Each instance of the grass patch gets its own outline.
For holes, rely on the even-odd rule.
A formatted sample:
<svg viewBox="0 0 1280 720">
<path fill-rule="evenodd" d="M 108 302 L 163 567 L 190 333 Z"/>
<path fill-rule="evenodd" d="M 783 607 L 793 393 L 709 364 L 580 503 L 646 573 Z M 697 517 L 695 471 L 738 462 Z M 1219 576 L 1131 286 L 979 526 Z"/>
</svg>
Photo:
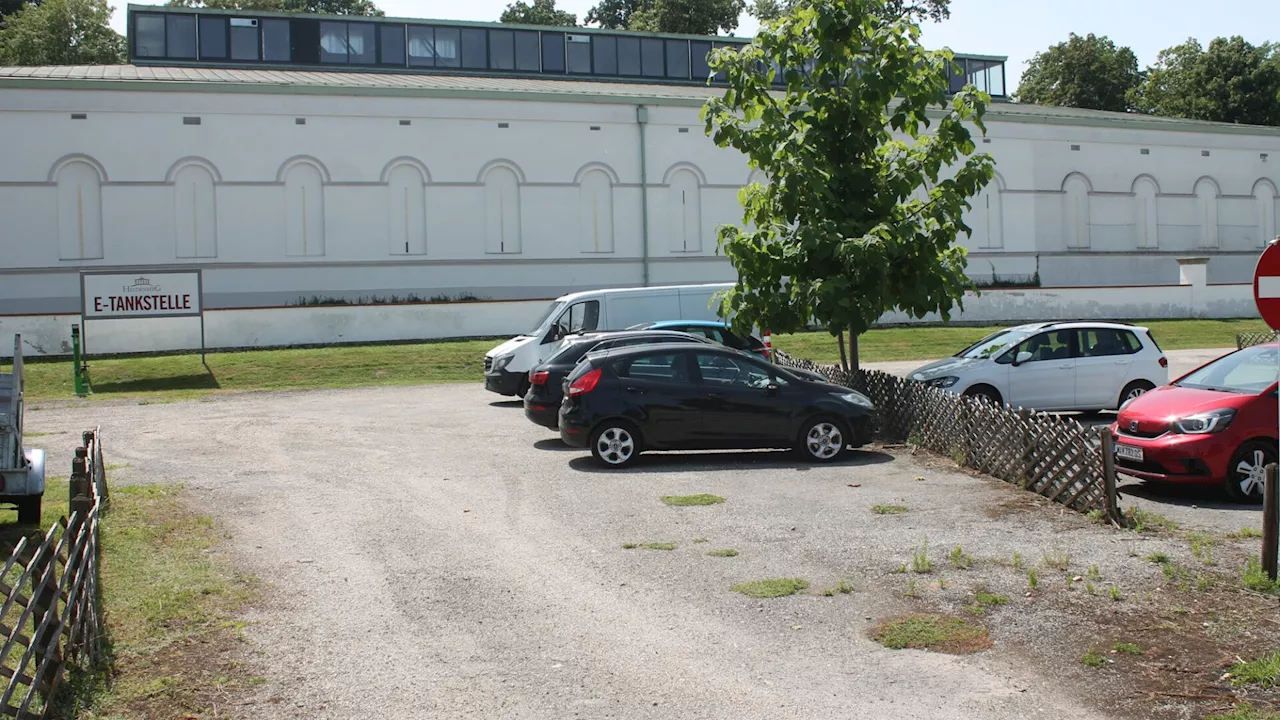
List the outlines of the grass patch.
<svg viewBox="0 0 1280 720">
<path fill-rule="evenodd" d="M 846 579 L 841 579 L 835 587 L 824 589 L 822 593 L 825 596 L 829 597 L 838 594 L 849 594 L 853 592 L 853 587 Z"/>
<path fill-rule="evenodd" d="M 638 546 L 644 549 L 663 551 L 671 551 L 677 548 L 677 543 L 655 542 L 651 542 L 649 543 L 643 543 Z"/>
<path fill-rule="evenodd" d="M 1069 553 L 1060 548 L 1055 548 L 1048 553 L 1044 554 L 1042 561 L 1045 566 L 1054 569 L 1065 571 L 1069 568 L 1071 557 Z"/>
<path fill-rule="evenodd" d="M 1009 600 L 1008 596 L 986 592 L 978 592 L 975 597 L 976 604 L 985 607 L 991 607 L 1000 606 L 1008 604 Z"/>
<path fill-rule="evenodd" d="M 1123 601 L 1124 597 L 1120 589 L 1116 586 L 1109 586 L 1109 595 L 1112 601 L 1118 602 Z"/>
<path fill-rule="evenodd" d="M 1280 720 L 1280 713 L 1270 710 L 1256 708 L 1247 703 L 1239 703 L 1231 711 L 1224 713 L 1214 714 L 1206 716 L 1206 720 Z"/>
<path fill-rule="evenodd" d="M 707 551 L 706 555 L 714 557 L 735 557 L 740 553 L 735 549 L 719 549 L 715 550 Z"/>
<path fill-rule="evenodd" d="M 700 544 L 709 542 L 709 539 L 704 537 L 697 537 L 693 538 L 692 542 L 696 544 Z"/>
<path fill-rule="evenodd" d="M 1166 564 L 1170 562 L 1170 558 L 1166 553 L 1160 552 L 1156 552 L 1148 555 L 1144 558 L 1147 562 L 1159 564 Z"/>
<path fill-rule="evenodd" d="M 1038 574 L 1036 570 L 1030 568 L 1027 572 L 1027 576 L 1028 588 L 1031 590 L 1037 590 L 1039 583 Z"/>
<path fill-rule="evenodd" d="M 910 615 L 883 620 L 871 630 L 871 638 L 889 649 L 922 649 L 948 653 L 965 654 L 976 652 L 991 646 L 991 641 L 985 628 L 957 617 L 941 615 Z"/>
<path fill-rule="evenodd" d="M 928 573 L 932 571 L 932 563 L 928 556 L 928 551 L 927 538 L 925 538 L 921 548 L 913 552 L 912 565 L 912 570 L 917 573 Z"/>
<path fill-rule="evenodd" d="M 755 598 L 773 598 L 793 595 L 809 587 L 809 583 L 805 580 L 793 578 L 778 578 L 745 582 L 732 586 L 730 590 Z"/>
<path fill-rule="evenodd" d="M 1242 528 L 1240 531 L 1227 534 L 1228 538 L 1236 540 L 1245 539 L 1260 539 L 1263 535 L 1262 531 L 1254 528 Z"/>
<path fill-rule="evenodd" d="M 662 502 L 670 506 L 702 506 L 707 505 L 720 504 L 725 502 L 725 498 L 719 496 L 708 494 L 697 494 L 693 495 L 671 496 L 661 496 Z"/>
<path fill-rule="evenodd" d="M 1259 685 L 1265 688 L 1273 688 L 1280 684 L 1280 650 L 1254 660 L 1235 664 L 1228 670 L 1232 675 L 1232 684 L 1237 685 Z"/>
<path fill-rule="evenodd" d="M 1136 644 L 1124 642 L 1118 642 L 1113 646 L 1113 650 L 1118 653 L 1135 656 L 1144 655 L 1145 651 Z"/>
<path fill-rule="evenodd" d="M 1083 664 L 1090 667 L 1101 667 L 1107 664 L 1107 659 L 1102 654 L 1095 650 L 1091 649 L 1081 656 L 1080 661 Z"/>
<path fill-rule="evenodd" d="M 883 515 L 890 515 L 901 514 L 907 512 L 908 508 L 902 505 L 876 505 L 871 508 L 871 510 L 874 514 Z"/>
<path fill-rule="evenodd" d="M 1249 558 L 1243 571 L 1242 582 L 1245 588 L 1258 592 L 1273 594 L 1280 592 L 1280 581 L 1272 581 L 1265 572 L 1258 557 L 1254 556 Z"/>
<path fill-rule="evenodd" d="M 972 565 L 972 560 L 963 550 L 959 545 L 950 552 L 948 557 L 951 564 L 954 568 L 961 569 L 969 569 Z"/>
<path fill-rule="evenodd" d="M 1124 518 L 1128 527 L 1139 533 L 1163 531 L 1176 531 L 1179 527 L 1177 523 L 1160 514 L 1144 511 L 1136 507 L 1131 507 L 1124 512 Z"/>
<path fill-rule="evenodd" d="M 1094 581 L 1102 580 L 1099 568 L 1096 564 L 1089 566 L 1085 576 L 1087 580 Z"/>
</svg>

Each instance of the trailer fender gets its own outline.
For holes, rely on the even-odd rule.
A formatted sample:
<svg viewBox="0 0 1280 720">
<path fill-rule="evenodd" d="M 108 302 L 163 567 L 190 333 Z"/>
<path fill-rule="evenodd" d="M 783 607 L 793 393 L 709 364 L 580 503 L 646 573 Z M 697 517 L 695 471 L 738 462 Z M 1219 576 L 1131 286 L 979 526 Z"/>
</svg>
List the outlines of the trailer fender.
<svg viewBox="0 0 1280 720">
<path fill-rule="evenodd" d="M 46 455 L 44 449 L 28 449 L 23 452 L 28 463 L 27 484 L 27 495 L 42 495 L 45 489 L 45 463 Z"/>
</svg>

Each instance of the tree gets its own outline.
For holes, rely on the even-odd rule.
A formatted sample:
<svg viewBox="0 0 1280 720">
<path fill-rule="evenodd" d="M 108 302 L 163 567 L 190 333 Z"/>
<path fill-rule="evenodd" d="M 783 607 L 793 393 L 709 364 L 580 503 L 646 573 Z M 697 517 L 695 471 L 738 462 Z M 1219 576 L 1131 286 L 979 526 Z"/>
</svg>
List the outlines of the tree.
<svg viewBox="0 0 1280 720">
<path fill-rule="evenodd" d="M 714 35 L 721 31 L 730 32 L 737 27 L 739 18 L 746 6 L 746 0 L 603 0 L 589 10 L 585 19 L 587 23 L 595 23 L 604 28 L 702 35 Z"/>
<path fill-rule="evenodd" d="M 39 5 L 29 4 L 15 14 L 6 17 L 4 27 L 0 29 L 0 64 L 17 65 L 90 65 L 123 63 L 125 55 L 125 39 L 109 27 L 112 10 L 104 0 L 44 0 Z"/>
<path fill-rule="evenodd" d="M 1029 61 L 1015 96 L 1020 102 L 1122 112 L 1130 109 L 1128 94 L 1143 81 L 1136 56 L 1129 47 L 1118 47 L 1109 38 L 1092 35 L 1081 37 L 1072 33 L 1066 41 L 1052 46 L 1042 53 L 1038 53 Z"/>
<path fill-rule="evenodd" d="M 884 16 L 890 18 L 910 18 L 922 21 L 927 18 L 937 22 L 950 18 L 949 4 L 951 0 L 887 0 L 884 4 Z M 751 13 L 762 22 L 776 20 L 792 8 L 796 0 L 756 0 L 752 6 Z"/>
<path fill-rule="evenodd" d="M 888 310 L 897 309 L 915 318 L 937 311 L 945 321 L 971 284 L 965 274 L 966 252 L 952 243 L 968 229 L 961 217 L 995 172 L 991 156 L 977 153 L 967 122 L 985 132 L 982 120 L 989 98 L 970 86 L 947 100 L 953 60 L 950 51 L 926 51 L 919 45 L 920 27 L 908 18 L 887 19 L 884 0 L 800 0 L 789 14 L 763 27 L 750 46 L 713 52 L 711 68 L 725 72 L 729 86 L 722 97 L 711 98 L 702 111 L 707 131 L 719 146 L 735 148 L 770 179 L 768 185 L 750 184 L 738 194 L 744 208 L 743 227 L 721 226 L 718 244 L 739 274 L 735 287 L 725 295 L 721 310 L 740 331 L 756 326 L 775 332 L 799 331 L 815 320 L 833 335 L 850 331 L 853 365 L 858 366 L 855 339 Z M 772 91 L 773 66 L 787 69 L 781 94 Z"/>
<path fill-rule="evenodd" d="M 1222 122 L 1261 125 L 1280 125 L 1280 55 L 1275 44 L 1267 43 L 1255 46 L 1237 37 L 1212 39 L 1206 51 L 1194 38 L 1160 52 L 1156 65 L 1148 69 L 1146 79 L 1134 92 L 1132 98 L 1134 106 L 1142 112 L 1165 116 Z"/>
<path fill-rule="evenodd" d="M 214 9 L 248 10 L 338 15 L 383 16 L 384 12 L 378 8 L 372 0 L 169 0 L 167 4 L 174 7 L 203 7 Z"/>
<path fill-rule="evenodd" d="M 565 27 L 572 27 L 577 25 L 577 18 L 575 14 L 565 11 L 558 10 L 555 6 L 555 0 L 533 0 L 532 5 L 526 3 L 521 0 L 509 4 L 499 19 L 501 23 L 508 23 Z"/>
</svg>

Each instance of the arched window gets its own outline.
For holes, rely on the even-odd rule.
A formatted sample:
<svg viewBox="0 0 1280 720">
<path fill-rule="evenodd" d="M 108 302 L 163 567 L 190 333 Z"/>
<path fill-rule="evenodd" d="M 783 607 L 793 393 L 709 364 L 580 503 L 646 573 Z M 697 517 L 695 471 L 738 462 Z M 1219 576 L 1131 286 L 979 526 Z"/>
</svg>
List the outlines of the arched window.
<svg viewBox="0 0 1280 720">
<path fill-rule="evenodd" d="M 1218 189 L 1215 183 L 1207 178 L 1203 178 L 1195 184 L 1195 191 L 1198 214 L 1201 226 L 1201 247 L 1208 248 L 1219 248 L 1218 205 Z"/>
<path fill-rule="evenodd" d="M 72 160 L 59 168 L 56 177 L 60 259 L 103 259 L 103 230 L 101 196 L 101 177 L 97 168 L 87 162 Z"/>
<path fill-rule="evenodd" d="M 182 167 L 174 176 L 174 203 L 176 258 L 186 258 L 217 257 L 217 231 L 215 179 L 212 173 L 204 166 L 197 164 L 189 164 Z"/>
<path fill-rule="evenodd" d="M 614 249 L 613 202 L 613 186 L 611 178 L 603 169 L 593 169 L 583 174 L 579 185 L 580 235 L 582 251 L 592 253 L 611 253 Z"/>
<path fill-rule="evenodd" d="M 1064 183 L 1064 204 L 1063 211 L 1066 248 L 1088 248 L 1090 244 L 1090 219 L 1089 186 L 1084 177 L 1078 174 L 1071 174 Z"/>
<path fill-rule="evenodd" d="M 486 253 L 521 253 L 521 205 L 519 177 L 513 169 L 500 165 L 489 170 L 484 179 L 486 215 Z"/>
<path fill-rule="evenodd" d="M 1137 179 L 1134 184 L 1134 218 L 1136 237 L 1136 247 L 1152 249 L 1159 247 L 1158 232 L 1158 209 L 1157 201 L 1158 189 L 1152 178 L 1143 176 Z"/>
<path fill-rule="evenodd" d="M 672 173 L 669 184 L 667 208 L 671 248 L 672 252 L 699 252 L 701 248 L 701 210 L 700 183 L 697 175 L 690 169 L 682 168 Z"/>
<path fill-rule="evenodd" d="M 998 180 L 992 179 L 973 203 L 971 218 L 972 237 L 978 248 L 994 249 L 1003 247 L 1003 224 L 1002 199 Z"/>
<path fill-rule="evenodd" d="M 323 176 L 319 168 L 308 162 L 299 162 L 288 169 L 285 175 L 286 246 L 287 256 L 323 256 L 325 252 L 325 221 Z"/>
<path fill-rule="evenodd" d="M 389 249 L 391 254 L 421 255 L 427 253 L 425 179 L 418 168 L 409 164 L 398 164 L 388 173 L 389 213 Z"/>
<path fill-rule="evenodd" d="M 1255 183 L 1253 195 L 1257 225 L 1259 232 L 1259 247 L 1263 247 L 1269 242 L 1277 237 L 1276 218 L 1276 187 L 1266 180 Z"/>
</svg>

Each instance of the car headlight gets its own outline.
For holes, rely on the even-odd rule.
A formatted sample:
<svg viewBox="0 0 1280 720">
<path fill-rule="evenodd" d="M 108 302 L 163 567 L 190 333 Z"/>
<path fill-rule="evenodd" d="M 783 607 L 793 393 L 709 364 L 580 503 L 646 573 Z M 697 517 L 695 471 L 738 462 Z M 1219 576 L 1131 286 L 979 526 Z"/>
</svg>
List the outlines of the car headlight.
<svg viewBox="0 0 1280 720">
<path fill-rule="evenodd" d="M 501 371 L 514 360 L 514 355 L 502 355 L 495 359 L 492 368 L 494 372 Z"/>
<path fill-rule="evenodd" d="M 949 388 L 953 386 L 958 382 L 959 378 L 955 376 L 945 376 L 931 379 L 932 380 L 927 381 L 929 386 L 937 388 Z"/>
<path fill-rule="evenodd" d="M 843 400 L 857 406 L 871 410 L 874 410 L 874 405 L 868 398 L 858 393 L 849 393 L 838 396 Z"/>
<path fill-rule="evenodd" d="M 1236 410 L 1228 408 L 1214 410 L 1180 419 L 1174 421 L 1173 426 L 1179 432 L 1185 434 L 1206 434 L 1222 432 L 1228 427 L 1236 414 Z"/>
</svg>

